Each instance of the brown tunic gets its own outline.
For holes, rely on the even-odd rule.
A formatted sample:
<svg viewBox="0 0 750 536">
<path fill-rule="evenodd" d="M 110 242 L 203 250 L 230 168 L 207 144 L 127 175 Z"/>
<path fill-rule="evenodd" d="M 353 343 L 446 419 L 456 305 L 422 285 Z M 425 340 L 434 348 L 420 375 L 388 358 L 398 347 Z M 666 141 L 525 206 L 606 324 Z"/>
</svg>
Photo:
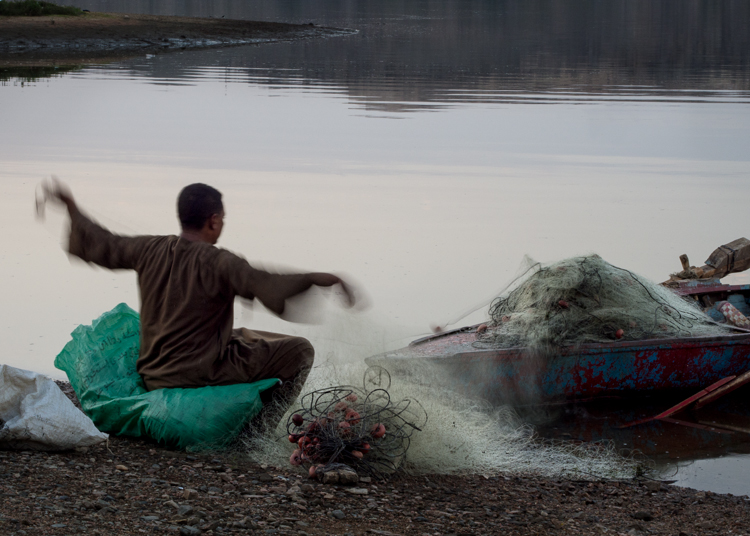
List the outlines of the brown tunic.
<svg viewBox="0 0 750 536">
<path fill-rule="evenodd" d="M 69 252 L 85 261 L 111 269 L 132 269 L 137 272 L 141 301 L 140 353 L 137 368 L 149 390 L 170 387 L 195 387 L 250 382 L 269 377 L 290 381 L 304 368 L 312 366 L 313 351 L 308 341 L 303 338 L 232 328 L 234 297 L 240 296 L 250 300 L 257 298 L 268 308 L 279 315 L 284 311 L 285 300 L 309 288 L 312 284 L 307 274 L 277 275 L 253 268 L 246 260 L 230 252 L 203 242 L 191 241 L 175 236 L 118 236 L 98 225 L 78 211 L 71 215 Z"/>
</svg>

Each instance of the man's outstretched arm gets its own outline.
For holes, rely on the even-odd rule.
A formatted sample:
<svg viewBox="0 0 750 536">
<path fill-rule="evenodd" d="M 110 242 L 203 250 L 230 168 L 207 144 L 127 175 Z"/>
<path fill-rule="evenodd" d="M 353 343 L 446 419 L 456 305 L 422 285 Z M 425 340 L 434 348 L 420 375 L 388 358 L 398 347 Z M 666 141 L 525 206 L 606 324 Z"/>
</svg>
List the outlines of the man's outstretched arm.
<svg viewBox="0 0 750 536">
<path fill-rule="evenodd" d="M 334 274 L 328 273 L 310 273 L 309 276 L 313 285 L 321 287 L 330 287 L 336 285 L 340 285 L 345 295 L 345 302 L 347 306 L 351 307 L 356 304 L 356 300 L 354 290 L 350 284 Z"/>
<path fill-rule="evenodd" d="M 45 183 L 42 187 L 45 201 L 49 200 L 64 205 L 67 209 L 71 222 L 71 226 L 67 252 L 84 260 L 109 269 L 135 269 L 137 260 L 147 237 L 127 237 L 114 234 L 82 214 L 69 188 L 54 178 L 50 183 Z"/>
<path fill-rule="evenodd" d="M 286 301 L 306 291 L 312 286 L 329 287 L 340 285 L 343 292 L 346 305 L 351 307 L 357 302 L 353 286 L 335 274 L 319 272 L 296 274 L 275 274 L 254 268 L 243 259 L 227 252 L 227 261 L 231 257 L 231 266 L 226 266 L 229 279 L 237 294 L 249 299 L 258 298 L 266 308 L 278 315 L 284 314 Z"/>
</svg>

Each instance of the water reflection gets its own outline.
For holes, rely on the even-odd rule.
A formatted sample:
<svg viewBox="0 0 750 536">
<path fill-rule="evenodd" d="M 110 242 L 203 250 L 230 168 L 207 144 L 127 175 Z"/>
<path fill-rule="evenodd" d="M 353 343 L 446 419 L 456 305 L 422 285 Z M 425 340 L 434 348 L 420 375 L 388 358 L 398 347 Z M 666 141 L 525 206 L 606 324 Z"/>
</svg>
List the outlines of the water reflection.
<svg viewBox="0 0 750 536">
<path fill-rule="evenodd" d="M 59 77 L 73 72 L 83 70 L 83 65 L 72 65 L 48 66 L 26 66 L 0 67 L 0 85 L 9 82 L 27 84 L 34 84 L 46 78 Z"/>
<path fill-rule="evenodd" d="M 325 90 L 340 87 L 357 105 L 367 109 L 402 112 L 442 108 L 460 103 L 505 103 L 606 102 L 612 100 L 697 102 L 710 101 L 747 103 L 750 86 L 750 3 L 739 1 L 714 2 L 634 1 L 598 2 L 593 0 L 558 2 L 424 0 L 401 5 L 379 2 L 284 0 L 276 2 L 134 2 L 118 0 L 79 0 L 73 4 L 93 10 L 193 16 L 226 16 L 234 18 L 323 24 L 360 29 L 357 35 L 322 40 L 239 48 L 191 53 L 163 60 L 127 62 L 118 67 L 124 76 L 193 83 L 205 79 L 265 84 L 278 89 L 309 86 Z"/>
<path fill-rule="evenodd" d="M 116 68 L 91 66 L 84 76 L 96 79 L 143 79 L 150 83 L 161 85 L 194 85 L 204 81 L 217 80 L 225 83 L 263 85 L 277 91 L 331 93 L 348 96 L 352 105 L 366 109 L 406 113 L 415 111 L 445 109 L 461 104 L 551 104 L 564 103 L 587 104 L 606 103 L 615 101 L 636 103 L 669 102 L 685 104 L 706 102 L 736 104 L 750 104 L 750 92 L 744 89 L 704 89 L 696 88 L 673 90 L 659 86 L 617 84 L 598 86 L 557 79 L 537 81 L 531 85 L 525 78 L 510 77 L 474 78 L 468 87 L 461 87 L 462 81 L 439 82 L 414 79 L 403 80 L 369 79 L 355 87 L 335 79 L 315 78 L 305 72 L 303 68 L 279 67 L 266 68 L 227 66 L 203 66 L 202 55 L 214 56 L 215 52 L 179 53 L 198 65 L 186 65 L 180 69 L 180 62 L 166 56 L 149 58 L 151 61 L 122 61 Z M 222 59 L 243 58 L 256 51 L 239 48 L 223 50 Z M 409 85 L 419 86 L 419 92 L 403 93 Z"/>
<path fill-rule="evenodd" d="M 693 393 L 658 398 L 634 400 L 600 400 L 595 403 L 583 404 L 548 410 L 542 422 L 538 413 L 530 418 L 539 422 L 538 429 L 539 436 L 567 441 L 599 442 L 611 441 L 620 452 L 626 455 L 644 456 L 654 464 L 652 477 L 672 481 L 677 485 L 740 495 L 750 495 L 750 466 L 747 462 L 750 451 L 750 406 L 746 403 L 750 390 L 745 387 L 697 411 L 685 411 L 674 415 L 668 420 L 658 420 L 631 427 L 621 428 L 627 424 L 656 415 Z"/>
</svg>

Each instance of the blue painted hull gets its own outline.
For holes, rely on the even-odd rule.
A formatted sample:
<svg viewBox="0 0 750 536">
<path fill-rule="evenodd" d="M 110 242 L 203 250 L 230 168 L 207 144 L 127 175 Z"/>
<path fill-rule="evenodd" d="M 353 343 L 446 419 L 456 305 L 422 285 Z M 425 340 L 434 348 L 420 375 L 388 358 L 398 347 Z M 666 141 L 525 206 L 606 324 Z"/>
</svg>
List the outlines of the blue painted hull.
<svg viewBox="0 0 750 536">
<path fill-rule="evenodd" d="M 739 374 L 750 369 L 750 333 L 715 337 L 590 344 L 565 349 L 554 357 L 536 358 L 525 353 L 523 349 L 483 350 L 472 347 L 477 335 L 470 332 L 459 332 L 427 340 L 393 352 L 388 352 L 369 358 L 367 364 L 383 366 L 393 374 L 406 374 L 418 381 L 423 377 L 432 384 L 437 383 L 495 403 L 531 403 L 541 400 L 579 399 L 616 395 L 630 395 L 689 388 L 700 389 L 726 376 Z"/>
</svg>

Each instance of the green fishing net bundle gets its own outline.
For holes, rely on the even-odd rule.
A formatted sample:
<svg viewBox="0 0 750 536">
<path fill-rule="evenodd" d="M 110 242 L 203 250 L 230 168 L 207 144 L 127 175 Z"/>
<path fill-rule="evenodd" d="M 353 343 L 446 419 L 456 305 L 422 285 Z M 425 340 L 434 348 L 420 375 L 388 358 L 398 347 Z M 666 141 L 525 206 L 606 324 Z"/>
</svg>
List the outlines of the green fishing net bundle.
<svg viewBox="0 0 750 536">
<path fill-rule="evenodd" d="M 611 265 L 596 254 L 566 259 L 548 266 L 534 264 L 499 297 L 490 304 L 488 329 L 478 337 L 477 346 L 505 348 L 524 347 L 539 354 L 554 354 L 558 348 L 591 343 L 721 335 L 728 333 L 727 329 L 717 325 L 702 311 L 694 300 L 681 297 L 672 291 L 630 271 Z"/>
</svg>

